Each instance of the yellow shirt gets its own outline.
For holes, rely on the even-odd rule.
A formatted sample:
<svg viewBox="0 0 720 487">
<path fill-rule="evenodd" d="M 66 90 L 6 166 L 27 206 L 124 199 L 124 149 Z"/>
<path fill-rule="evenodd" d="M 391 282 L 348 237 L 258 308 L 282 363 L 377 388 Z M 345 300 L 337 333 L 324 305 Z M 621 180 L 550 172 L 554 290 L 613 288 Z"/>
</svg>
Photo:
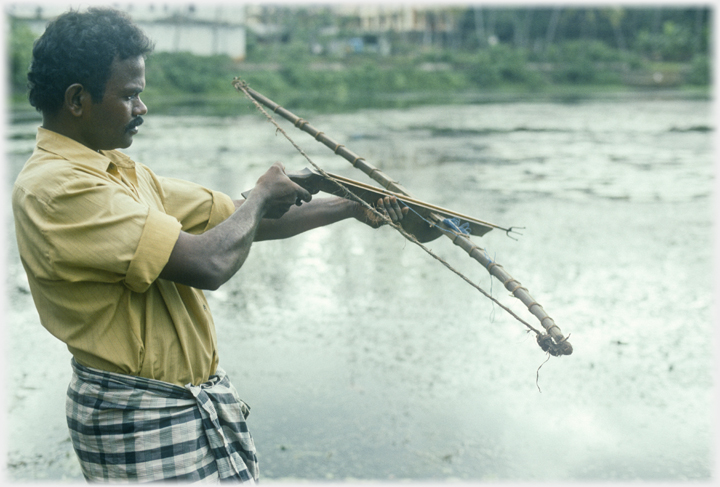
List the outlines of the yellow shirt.
<svg viewBox="0 0 720 487">
<path fill-rule="evenodd" d="M 38 131 L 36 149 L 19 175 L 13 188 L 12 199 L 19 251 L 42 325 L 67 345 L 76 360 L 83 365 L 108 371 L 154 379 L 181 385 L 203 383 L 215 372 L 218 362 L 214 324 L 203 291 L 157 278 L 168 260 L 181 229 L 190 233 L 202 233 L 233 214 L 234 204 L 228 196 L 185 181 L 155 176 L 145 165 L 136 163 L 118 151 L 96 152 L 73 140 L 41 127 Z"/>
</svg>

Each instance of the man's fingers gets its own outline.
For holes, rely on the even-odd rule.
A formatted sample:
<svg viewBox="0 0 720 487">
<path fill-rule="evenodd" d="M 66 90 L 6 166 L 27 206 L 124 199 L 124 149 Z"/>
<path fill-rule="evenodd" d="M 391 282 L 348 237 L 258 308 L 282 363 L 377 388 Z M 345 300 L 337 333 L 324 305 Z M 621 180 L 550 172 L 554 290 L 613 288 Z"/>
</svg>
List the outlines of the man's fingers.
<svg viewBox="0 0 720 487">
<path fill-rule="evenodd" d="M 396 198 L 392 197 L 390 200 L 390 206 L 392 209 L 391 217 L 394 222 L 396 222 L 402 219 L 404 215 L 403 211 L 402 211 Z"/>
<path fill-rule="evenodd" d="M 408 207 L 401 208 L 396 198 L 390 196 L 386 196 L 386 197 L 379 199 L 376 205 L 377 209 L 382 213 L 385 214 L 394 222 L 400 221 L 408 211 Z"/>
<path fill-rule="evenodd" d="M 375 207 L 378 212 L 384 215 L 388 215 L 387 209 L 385 205 L 384 199 L 381 197 L 376 203 Z"/>
<path fill-rule="evenodd" d="M 301 192 L 301 196 L 299 197 L 303 200 L 302 201 L 308 202 L 312 200 L 312 194 L 304 188 L 300 187 Z"/>
<path fill-rule="evenodd" d="M 296 197 L 295 206 L 301 206 L 303 202 L 310 202 L 312 199 L 312 194 L 305 189 L 300 186 L 296 184 Z"/>
</svg>

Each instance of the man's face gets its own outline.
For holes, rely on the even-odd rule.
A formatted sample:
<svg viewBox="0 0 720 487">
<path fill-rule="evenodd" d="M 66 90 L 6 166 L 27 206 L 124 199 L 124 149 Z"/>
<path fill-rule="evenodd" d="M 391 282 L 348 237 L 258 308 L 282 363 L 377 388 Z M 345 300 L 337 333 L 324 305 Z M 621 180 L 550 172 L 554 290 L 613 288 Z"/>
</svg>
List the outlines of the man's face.
<svg viewBox="0 0 720 487">
<path fill-rule="evenodd" d="M 132 138 L 138 131 L 138 126 L 143 122 L 141 115 L 147 114 L 147 108 L 140 99 L 139 95 L 145 87 L 145 66 L 144 59 L 140 56 L 123 60 L 114 60 L 111 66 L 111 76 L 107 83 L 103 99 L 99 104 L 91 102 L 87 108 L 82 139 L 84 144 L 94 150 L 108 150 L 129 147 L 132 143 Z"/>
</svg>

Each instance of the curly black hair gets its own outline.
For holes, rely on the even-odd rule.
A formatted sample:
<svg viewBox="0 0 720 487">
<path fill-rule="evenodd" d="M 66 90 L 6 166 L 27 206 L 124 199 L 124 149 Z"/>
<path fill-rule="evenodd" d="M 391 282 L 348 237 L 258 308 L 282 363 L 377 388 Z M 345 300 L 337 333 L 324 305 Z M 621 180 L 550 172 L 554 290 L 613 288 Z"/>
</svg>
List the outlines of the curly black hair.
<svg viewBox="0 0 720 487">
<path fill-rule="evenodd" d="M 33 56 L 28 75 L 29 102 L 37 111 L 51 114 L 57 112 L 62 106 L 66 89 L 74 83 L 80 83 L 91 95 L 93 102 L 98 103 L 102 101 L 106 84 L 111 74 L 111 64 L 115 59 L 122 60 L 138 56 L 145 56 L 153 51 L 153 43 L 131 20 L 125 13 L 109 8 L 90 8 L 84 13 L 70 11 L 60 16 L 48 24 L 44 33 L 33 45 Z"/>
</svg>

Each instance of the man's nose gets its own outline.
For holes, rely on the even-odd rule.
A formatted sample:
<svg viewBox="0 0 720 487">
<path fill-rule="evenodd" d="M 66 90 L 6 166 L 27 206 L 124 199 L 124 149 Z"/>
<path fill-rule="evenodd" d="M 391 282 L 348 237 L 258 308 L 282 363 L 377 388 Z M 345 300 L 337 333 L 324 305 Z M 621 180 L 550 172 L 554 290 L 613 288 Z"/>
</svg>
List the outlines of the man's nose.
<svg viewBox="0 0 720 487">
<path fill-rule="evenodd" d="M 145 115 L 146 114 L 148 110 L 146 105 L 142 102 L 142 101 L 138 96 L 137 101 L 138 102 L 134 105 L 133 110 L 133 114 L 134 116 L 138 116 Z"/>
</svg>

